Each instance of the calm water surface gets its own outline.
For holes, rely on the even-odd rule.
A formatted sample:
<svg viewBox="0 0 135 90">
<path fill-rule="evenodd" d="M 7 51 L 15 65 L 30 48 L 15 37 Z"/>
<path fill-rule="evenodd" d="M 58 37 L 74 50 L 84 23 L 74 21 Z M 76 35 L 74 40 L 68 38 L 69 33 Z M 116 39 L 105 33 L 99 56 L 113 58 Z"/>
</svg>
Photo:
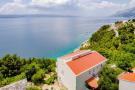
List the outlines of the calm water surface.
<svg viewBox="0 0 135 90">
<path fill-rule="evenodd" d="M 93 32 L 97 31 L 98 28 L 102 25 L 106 24 L 111 23 L 118 20 L 125 20 L 122 18 L 112 18 L 92 19 L 88 17 L 42 17 L 21 17 L 17 18 L 0 18 L 0 56 L 2 56 L 8 53 L 15 54 L 17 54 L 24 57 L 51 57 L 55 58 L 59 56 L 63 55 L 70 52 L 76 48 L 85 40 L 89 37 L 90 37 Z"/>
</svg>

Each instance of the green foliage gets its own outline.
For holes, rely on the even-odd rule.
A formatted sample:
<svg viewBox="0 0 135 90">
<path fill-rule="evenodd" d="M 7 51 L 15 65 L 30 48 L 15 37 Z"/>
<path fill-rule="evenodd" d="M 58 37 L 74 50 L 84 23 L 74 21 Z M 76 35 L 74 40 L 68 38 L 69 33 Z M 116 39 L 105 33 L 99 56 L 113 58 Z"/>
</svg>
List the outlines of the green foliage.
<svg viewBox="0 0 135 90">
<path fill-rule="evenodd" d="M 135 54 L 135 44 L 130 43 L 132 44 L 123 45 L 122 48 L 124 51 Z"/>
<path fill-rule="evenodd" d="M 39 87 L 35 86 L 30 86 L 25 89 L 27 90 L 43 90 Z"/>
<path fill-rule="evenodd" d="M 54 84 L 56 79 L 57 79 L 57 74 L 56 73 L 52 73 L 52 76 L 51 74 L 47 80 L 44 80 L 44 83 L 49 85 Z"/>
<path fill-rule="evenodd" d="M 42 83 L 45 76 L 45 71 L 41 69 L 37 71 L 36 74 L 35 73 L 32 77 L 32 82 L 36 83 L 34 84 L 41 83 Z"/>
<path fill-rule="evenodd" d="M 110 26 L 109 25 L 105 25 L 101 27 L 100 30 L 93 34 L 91 38 L 90 37 L 90 42 L 96 42 L 94 43 L 99 42 L 101 42 L 99 41 L 103 39 L 101 38 L 105 38 L 102 36 L 107 35 L 105 34 L 109 32 L 110 33 L 108 30 Z"/>
<path fill-rule="evenodd" d="M 100 75 L 100 79 L 99 83 L 100 85 L 99 90 L 118 90 L 118 82 L 117 77 L 121 72 L 126 71 L 131 72 L 133 67 L 135 67 L 135 37 L 134 33 L 135 29 L 134 22 L 134 18 L 133 20 L 129 20 L 129 21 L 125 23 L 119 22 L 119 21 L 115 23 L 115 25 L 119 34 L 119 37 L 115 37 L 115 34 L 113 30 L 111 30 L 110 26 L 106 25 L 102 27 L 96 32 L 95 32 L 89 40 L 88 44 L 91 46 L 84 48 L 80 48 L 83 49 L 88 49 L 95 50 L 99 52 L 103 55 L 108 59 L 106 66 L 103 69 Z M 111 67 L 111 65 L 115 65 L 117 67 L 113 68 Z"/>
<path fill-rule="evenodd" d="M 49 85 L 54 84 L 54 83 L 56 79 L 54 76 L 51 76 L 51 77 L 44 82 L 44 83 Z"/>
<path fill-rule="evenodd" d="M 135 22 L 135 19 L 132 19 L 132 22 Z"/>
<path fill-rule="evenodd" d="M 0 82 L 0 87 L 7 85 L 13 82 L 16 82 L 17 81 L 25 78 L 25 73 L 21 73 L 20 75 L 17 75 L 13 77 L 9 77 L 5 78 L 1 81 Z"/>
<path fill-rule="evenodd" d="M 40 60 L 42 61 L 38 63 L 40 63 L 40 67 L 46 70 L 46 73 L 55 72 L 56 62 L 55 60 L 46 59 L 42 59 L 44 60 Z"/>
<path fill-rule="evenodd" d="M 100 74 L 100 87 L 99 85 L 100 90 L 117 90 L 118 88 L 118 80 L 116 79 L 118 75 L 122 72 L 122 70 L 118 68 L 114 69 L 112 68 L 108 65 L 106 65 L 103 69 L 101 73 Z"/>
<path fill-rule="evenodd" d="M 24 60 L 23 60 L 19 57 L 16 55 L 7 55 L 1 59 L 1 63 L 0 67 L 1 71 L 0 71 L 3 75 L 5 77 L 11 77 L 17 75 L 21 73 L 20 71 L 20 67 L 24 65 L 25 64 Z"/>
<path fill-rule="evenodd" d="M 31 81 L 36 84 L 38 83 L 42 83 L 43 79 L 44 79 L 44 75 L 51 72 L 55 72 L 56 62 L 57 61 L 53 59 L 41 58 L 30 58 L 28 59 L 22 58 L 16 55 L 8 55 L 10 54 L 6 55 L 2 58 L 0 58 L 0 87 L 22 79 L 27 78 L 28 81 Z"/>
<path fill-rule="evenodd" d="M 33 67 L 29 69 L 26 73 L 26 77 L 28 81 L 31 81 L 32 77 L 36 72 L 36 68 L 33 66 Z"/>
</svg>

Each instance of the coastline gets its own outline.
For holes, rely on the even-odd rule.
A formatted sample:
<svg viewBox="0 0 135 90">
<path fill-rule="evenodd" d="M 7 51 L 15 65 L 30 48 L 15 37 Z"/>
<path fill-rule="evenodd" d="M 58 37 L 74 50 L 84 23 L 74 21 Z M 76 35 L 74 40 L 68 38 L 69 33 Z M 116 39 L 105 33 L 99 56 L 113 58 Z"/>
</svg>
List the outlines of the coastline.
<svg viewBox="0 0 135 90">
<path fill-rule="evenodd" d="M 81 47 L 83 47 L 88 46 L 87 41 L 88 43 L 88 39 L 87 39 L 81 43 L 78 47 L 73 50 L 73 52 L 74 52 L 81 49 Z"/>
</svg>

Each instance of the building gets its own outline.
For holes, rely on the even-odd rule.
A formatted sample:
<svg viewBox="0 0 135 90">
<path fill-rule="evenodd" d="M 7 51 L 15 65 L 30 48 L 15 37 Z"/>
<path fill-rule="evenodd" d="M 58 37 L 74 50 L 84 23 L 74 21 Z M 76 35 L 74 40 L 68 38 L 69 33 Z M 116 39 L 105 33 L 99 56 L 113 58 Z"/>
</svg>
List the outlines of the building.
<svg viewBox="0 0 135 90">
<path fill-rule="evenodd" d="M 125 72 L 121 74 L 118 76 L 119 84 L 119 90 L 135 90 L 135 68 L 133 68 L 133 72 Z"/>
<path fill-rule="evenodd" d="M 76 51 L 67 55 L 60 57 L 57 59 L 57 67 L 58 79 L 59 83 L 63 84 L 68 90 L 83 90 L 96 89 L 98 86 L 98 82 L 97 84 L 98 78 L 98 74 L 102 68 L 105 63 L 107 59 L 97 52 L 96 51 L 84 50 L 79 50 L 77 51 Z"/>
</svg>

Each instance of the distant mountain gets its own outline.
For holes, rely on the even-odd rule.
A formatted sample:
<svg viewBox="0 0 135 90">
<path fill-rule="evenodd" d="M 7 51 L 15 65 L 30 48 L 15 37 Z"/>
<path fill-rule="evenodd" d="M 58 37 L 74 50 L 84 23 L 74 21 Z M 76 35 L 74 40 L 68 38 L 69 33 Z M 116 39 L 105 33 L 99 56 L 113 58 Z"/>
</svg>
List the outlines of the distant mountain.
<svg viewBox="0 0 135 90">
<path fill-rule="evenodd" d="M 29 17 L 78 17 L 80 16 L 70 15 L 57 15 L 47 14 L 49 15 L 45 14 L 47 15 L 41 14 L 31 14 L 27 15 L 0 15 L 0 18 L 16 18 Z"/>
<path fill-rule="evenodd" d="M 124 10 L 118 12 L 114 15 L 112 16 L 121 17 L 135 17 L 135 7 L 132 8 Z"/>
</svg>

